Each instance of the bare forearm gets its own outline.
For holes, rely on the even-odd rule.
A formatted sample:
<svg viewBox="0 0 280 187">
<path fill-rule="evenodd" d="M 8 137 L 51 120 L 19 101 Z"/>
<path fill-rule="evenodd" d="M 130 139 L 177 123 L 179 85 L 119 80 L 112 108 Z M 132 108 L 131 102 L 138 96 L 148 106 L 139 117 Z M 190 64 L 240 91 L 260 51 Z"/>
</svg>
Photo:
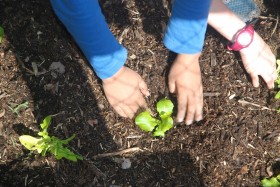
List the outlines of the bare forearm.
<svg viewBox="0 0 280 187">
<path fill-rule="evenodd" d="M 223 0 L 212 0 L 208 20 L 209 25 L 210 25 L 228 40 L 232 40 L 232 39 L 236 32 L 245 26 L 245 23 L 229 9 L 228 8 L 222 1 Z"/>
</svg>

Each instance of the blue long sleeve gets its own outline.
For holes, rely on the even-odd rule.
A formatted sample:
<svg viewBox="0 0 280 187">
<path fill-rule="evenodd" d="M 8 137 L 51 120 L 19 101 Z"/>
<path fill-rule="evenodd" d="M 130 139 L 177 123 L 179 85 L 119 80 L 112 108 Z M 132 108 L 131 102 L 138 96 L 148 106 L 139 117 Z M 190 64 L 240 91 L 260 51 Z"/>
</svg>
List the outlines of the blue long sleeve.
<svg viewBox="0 0 280 187">
<path fill-rule="evenodd" d="M 66 27 L 77 43 L 92 66 L 98 76 L 102 79 L 108 78 L 114 75 L 124 64 L 127 58 L 127 50 L 118 42 L 109 29 L 101 10 L 97 0 L 51 0 L 51 3 L 55 12 L 58 17 Z M 192 54 L 200 52 L 202 49 L 206 30 L 208 14 L 210 5 L 210 0 L 175 0 L 173 6 L 172 15 L 170 19 L 164 39 L 164 43 L 167 48 L 177 53 Z"/>
<path fill-rule="evenodd" d="M 208 15 L 211 2 L 211 0 L 175 0 L 173 5 L 172 12 L 164 39 L 164 43 L 166 47 L 170 50 L 180 54 L 195 54 L 201 52 L 203 45 L 207 24 Z"/>
<path fill-rule="evenodd" d="M 103 79 L 113 76 L 124 64 L 127 58 L 127 52 L 125 48 L 118 42 L 109 29 L 101 10 L 97 0 L 51 0 L 51 3 L 56 14 L 66 27 L 67 29 L 74 38 L 98 76 Z"/>
</svg>

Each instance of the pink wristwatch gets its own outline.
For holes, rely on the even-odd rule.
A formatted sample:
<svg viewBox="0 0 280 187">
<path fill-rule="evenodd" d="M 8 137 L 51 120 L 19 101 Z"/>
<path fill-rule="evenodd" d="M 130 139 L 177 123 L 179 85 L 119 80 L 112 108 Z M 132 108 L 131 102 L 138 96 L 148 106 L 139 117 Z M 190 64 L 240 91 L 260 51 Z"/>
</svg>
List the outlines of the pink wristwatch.
<svg viewBox="0 0 280 187">
<path fill-rule="evenodd" d="M 254 31 L 253 27 L 249 24 L 246 25 L 246 26 L 237 32 L 233 38 L 233 41 L 228 44 L 227 46 L 228 50 L 240 51 L 242 49 L 247 47 L 252 43 L 254 36 Z"/>
</svg>

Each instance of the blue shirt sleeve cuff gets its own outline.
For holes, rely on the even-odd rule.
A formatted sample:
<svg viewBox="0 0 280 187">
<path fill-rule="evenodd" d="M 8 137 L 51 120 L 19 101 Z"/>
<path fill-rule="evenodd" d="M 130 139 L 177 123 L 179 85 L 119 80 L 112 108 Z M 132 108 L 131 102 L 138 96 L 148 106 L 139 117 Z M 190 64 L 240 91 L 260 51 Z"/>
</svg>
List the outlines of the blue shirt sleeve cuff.
<svg viewBox="0 0 280 187">
<path fill-rule="evenodd" d="M 202 51 L 207 26 L 207 22 L 210 5 L 210 0 L 195 0 L 191 1 L 183 0 L 175 0 L 173 5 L 172 14 L 168 24 L 164 39 L 164 43 L 167 48 L 172 51 L 181 54 L 194 54 L 198 53 Z"/>
</svg>

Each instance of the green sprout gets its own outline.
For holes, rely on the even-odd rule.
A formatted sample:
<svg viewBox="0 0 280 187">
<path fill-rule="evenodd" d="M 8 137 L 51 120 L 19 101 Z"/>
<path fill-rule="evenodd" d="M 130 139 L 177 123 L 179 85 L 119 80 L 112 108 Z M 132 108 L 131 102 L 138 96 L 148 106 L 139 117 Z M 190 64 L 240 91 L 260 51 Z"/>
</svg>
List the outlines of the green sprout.
<svg viewBox="0 0 280 187">
<path fill-rule="evenodd" d="M 12 111 L 14 113 L 18 115 L 19 115 L 20 111 L 29 107 L 29 103 L 30 102 L 26 101 L 22 103 L 13 108 L 9 106 L 8 106 Z"/>
<path fill-rule="evenodd" d="M 1 44 L 4 34 L 4 30 L 0 25 L 0 44 Z"/>
<path fill-rule="evenodd" d="M 278 176 L 269 178 L 265 178 L 261 180 L 261 186 L 264 187 L 280 187 L 280 173 Z"/>
<path fill-rule="evenodd" d="M 139 114 L 135 119 L 135 121 L 136 125 L 140 127 L 140 129 L 146 132 L 152 132 L 153 130 L 153 136 L 158 136 L 163 137 L 165 136 L 165 132 L 167 131 L 173 127 L 173 120 L 171 116 L 172 115 L 174 106 L 171 100 L 164 98 L 157 102 L 157 111 L 159 115 L 160 119 L 161 120 L 152 117 L 149 111 L 145 111 Z"/>
<path fill-rule="evenodd" d="M 35 137 L 28 135 L 23 135 L 19 137 L 19 140 L 22 145 L 29 150 L 32 151 L 36 150 L 37 152 L 43 156 L 45 156 L 47 152 L 48 152 L 52 153 L 55 157 L 57 159 L 65 158 L 71 161 L 72 161 L 76 162 L 79 158 L 79 160 L 83 160 L 83 156 L 77 155 L 67 148 L 63 146 L 66 145 L 76 136 L 74 135 L 73 135 L 69 138 L 62 140 L 54 136 L 49 137 L 47 130 L 51 122 L 51 116 L 47 116 L 40 125 L 42 131 L 38 132 L 39 137 Z"/>
</svg>

